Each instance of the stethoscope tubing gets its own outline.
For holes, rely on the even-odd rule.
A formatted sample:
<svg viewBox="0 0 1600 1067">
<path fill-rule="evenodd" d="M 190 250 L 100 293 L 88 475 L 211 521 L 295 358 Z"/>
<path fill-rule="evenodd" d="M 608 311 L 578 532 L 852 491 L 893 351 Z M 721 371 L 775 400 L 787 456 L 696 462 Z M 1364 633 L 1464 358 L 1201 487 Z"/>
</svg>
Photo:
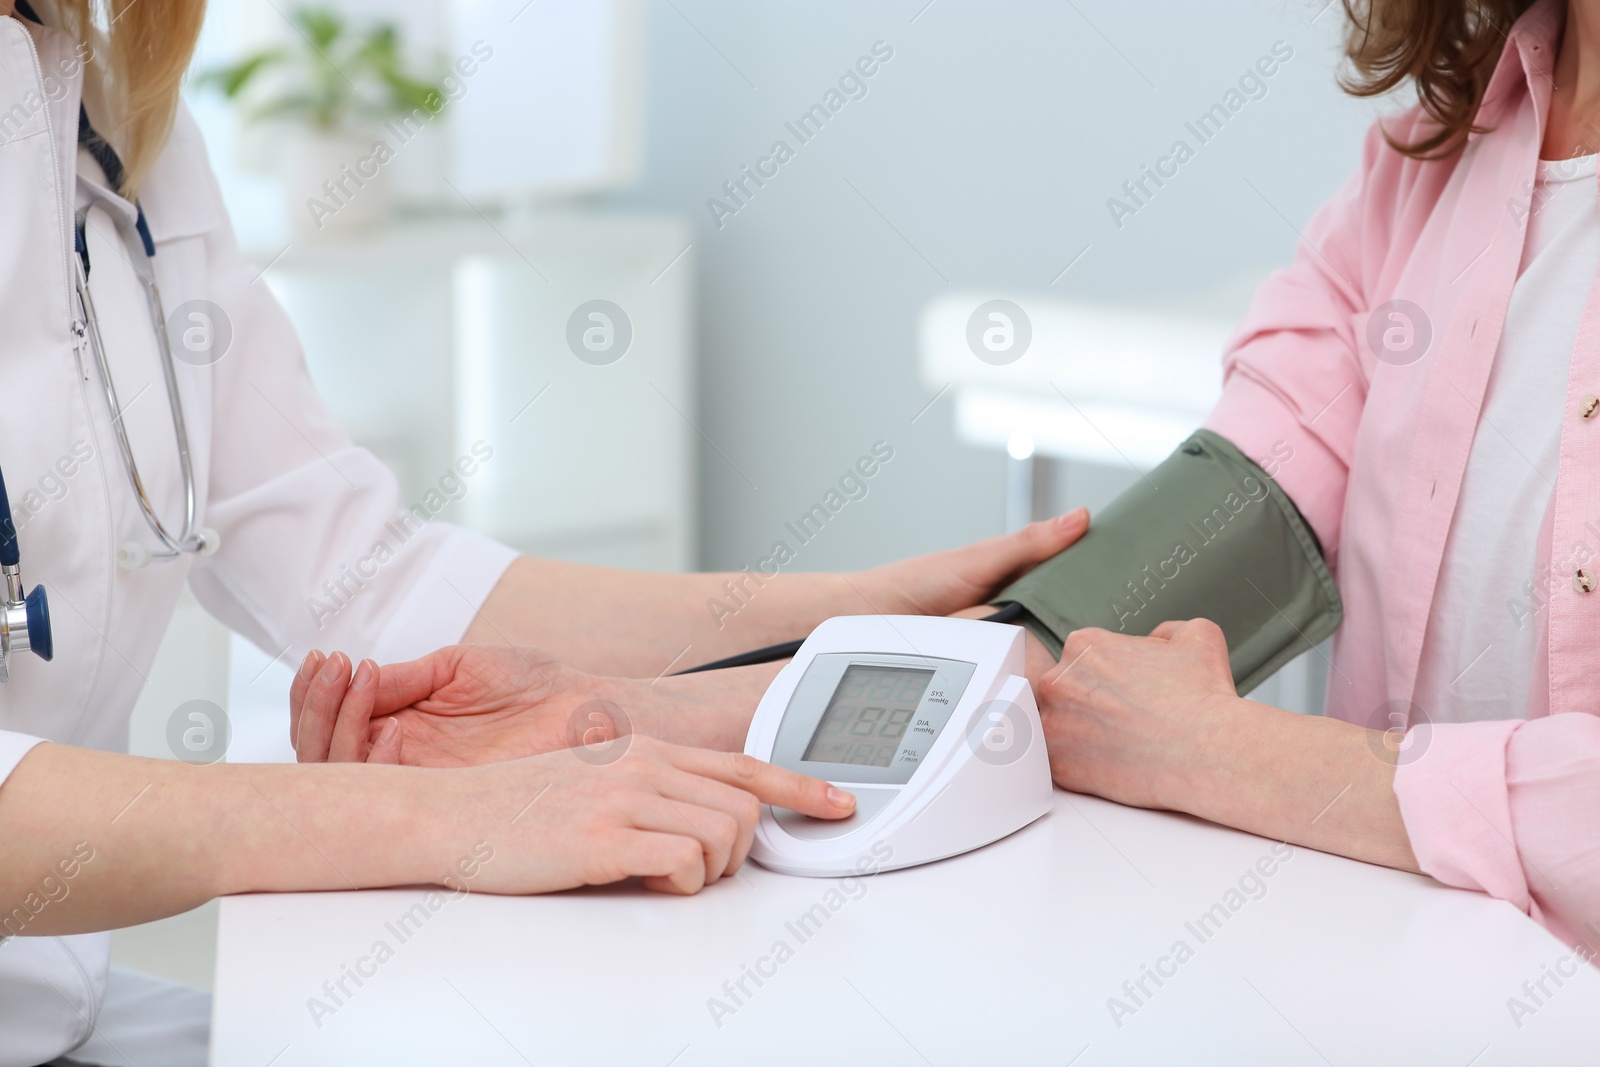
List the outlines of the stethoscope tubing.
<svg viewBox="0 0 1600 1067">
<path fill-rule="evenodd" d="M 187 423 L 158 286 L 153 275 L 153 263 L 140 242 L 137 250 L 115 221 L 129 254 L 129 261 L 142 286 L 159 352 L 184 490 L 184 525 L 179 537 L 170 533 L 157 513 L 144 484 L 128 434 L 88 280 L 84 253 L 74 257 L 84 339 L 93 353 L 121 459 L 145 522 L 164 548 L 151 554 L 151 559 L 175 559 L 187 552 L 202 552 L 206 542 L 198 535 L 197 495 Z M 86 217 L 77 222 L 86 242 Z"/>
</svg>

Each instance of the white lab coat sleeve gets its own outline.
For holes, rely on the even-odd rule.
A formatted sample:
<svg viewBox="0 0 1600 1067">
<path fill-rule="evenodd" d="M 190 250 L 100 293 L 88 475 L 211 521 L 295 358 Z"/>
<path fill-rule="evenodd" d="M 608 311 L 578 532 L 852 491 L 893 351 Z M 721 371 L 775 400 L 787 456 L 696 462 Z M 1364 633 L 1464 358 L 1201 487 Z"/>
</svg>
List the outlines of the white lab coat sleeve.
<svg viewBox="0 0 1600 1067">
<path fill-rule="evenodd" d="M 43 739 L 16 732 L 0 730 L 0 785 L 2 785 L 20 761 L 35 746 L 41 743 Z"/>
<path fill-rule="evenodd" d="M 209 369 L 211 430 L 204 522 L 222 535 L 218 553 L 195 560 L 190 586 L 207 610 L 269 654 L 298 658 L 311 648 L 336 649 L 385 662 L 412 658 L 457 641 L 516 554 L 510 547 L 430 518 L 445 502 L 441 493 L 405 508 L 395 478 L 371 453 L 354 445 L 314 388 L 294 328 L 256 269 L 241 257 L 197 128 L 183 111 L 161 162 L 182 163 L 189 173 L 162 176 L 164 192 L 187 188 L 190 196 L 211 201 L 213 223 L 195 240 L 172 242 L 178 269 L 200 270 L 205 297 L 221 308 L 231 323 L 233 341 L 224 356 Z M 493 449 L 483 447 L 457 461 L 463 479 Z M 385 374 L 384 352 L 365 353 L 374 375 Z"/>
<path fill-rule="evenodd" d="M 25 937 L 11 936 L 26 930 L 30 914 L 23 901 L 7 903 L 8 912 L 0 913 L 0 1067 L 30 1067 L 50 1060 L 88 1037 L 90 1022 L 100 1007 L 109 955 L 109 935 L 80 935 L 73 937 Z M 16 766 L 42 739 L 16 732 L 0 730 L 0 791 Z M 0 851 L 0 864 L 8 861 Z"/>
</svg>

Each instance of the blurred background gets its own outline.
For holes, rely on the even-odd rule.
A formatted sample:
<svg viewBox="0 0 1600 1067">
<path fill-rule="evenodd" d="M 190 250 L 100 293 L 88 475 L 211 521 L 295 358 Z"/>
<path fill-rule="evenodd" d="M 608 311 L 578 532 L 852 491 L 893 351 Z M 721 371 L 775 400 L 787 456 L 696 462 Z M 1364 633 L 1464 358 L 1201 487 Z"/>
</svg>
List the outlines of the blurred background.
<svg viewBox="0 0 1600 1067">
<path fill-rule="evenodd" d="M 408 501 L 423 502 L 457 457 L 483 441 L 495 454 L 439 514 L 541 555 L 655 570 L 754 568 L 786 544 L 794 571 L 856 568 L 971 541 L 1077 504 L 1102 506 L 1197 425 L 1220 388 L 1219 349 L 1258 281 L 1290 260 L 1299 229 L 1351 171 L 1377 104 L 1345 99 L 1335 85 L 1343 15 L 1339 5 L 1295 0 L 998 2 L 994 0 L 345 0 L 298 9 L 285 0 L 213 0 L 187 94 L 243 248 L 296 322 L 314 378 L 355 437 L 395 467 Z M 233 759 L 280 758 L 288 665 L 229 636 L 190 602 L 178 615 L 134 720 L 134 751 L 169 757 L 163 731 L 173 707 L 206 698 L 229 710 Z M 120 962 L 208 986 L 214 945 L 213 909 L 117 934 Z M 1320 710 L 1321 660 L 1308 654 L 1255 695 L 1305 712 Z M 875 449 L 893 452 L 856 499 L 828 500 L 844 472 Z M 820 503 L 829 517 L 802 539 L 794 524 Z"/>
</svg>

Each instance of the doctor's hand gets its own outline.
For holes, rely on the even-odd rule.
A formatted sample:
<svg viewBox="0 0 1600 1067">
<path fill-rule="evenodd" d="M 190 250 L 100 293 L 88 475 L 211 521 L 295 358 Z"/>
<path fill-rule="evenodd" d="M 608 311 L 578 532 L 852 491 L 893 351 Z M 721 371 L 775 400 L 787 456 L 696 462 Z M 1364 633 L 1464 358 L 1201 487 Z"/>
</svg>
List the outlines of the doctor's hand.
<svg viewBox="0 0 1600 1067">
<path fill-rule="evenodd" d="M 1065 550 L 1082 537 L 1089 525 L 1088 510 L 1080 507 L 1057 517 L 1029 524 L 1014 533 L 990 538 L 955 549 L 923 555 L 845 576 L 875 614 L 902 614 L 949 615 L 987 603 L 992 596 L 1032 568 Z"/>
<path fill-rule="evenodd" d="M 748 856 L 762 802 L 792 808 L 820 818 L 840 819 L 854 812 L 855 797 L 824 782 L 738 754 L 683 747 L 644 737 L 631 737 L 577 752 L 558 752 L 512 763 L 451 773 L 428 800 L 432 809 L 457 813 L 460 840 L 478 839 L 494 851 L 476 872 L 473 889 L 513 893 L 548 892 L 642 876 L 647 889 L 688 895 L 736 871 Z M 469 813 L 493 812 L 480 822 Z"/>
<path fill-rule="evenodd" d="M 1252 705 L 1238 696 L 1232 680 L 1228 650 L 1221 629 L 1206 619 L 1162 623 L 1146 638 L 1089 628 L 1068 635 L 1060 662 L 1034 685 L 1054 780 L 1063 788 L 1141 807 L 1193 810 L 1182 790 L 1194 770 L 1223 735 L 1249 730 L 1259 716 L 1251 714 Z"/>
</svg>

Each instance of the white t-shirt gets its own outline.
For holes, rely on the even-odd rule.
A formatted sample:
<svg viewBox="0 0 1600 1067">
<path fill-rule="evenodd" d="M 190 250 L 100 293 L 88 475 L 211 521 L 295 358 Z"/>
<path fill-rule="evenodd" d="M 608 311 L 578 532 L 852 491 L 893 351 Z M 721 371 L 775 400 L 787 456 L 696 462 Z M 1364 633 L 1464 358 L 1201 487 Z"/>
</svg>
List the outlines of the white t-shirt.
<svg viewBox="0 0 1600 1067">
<path fill-rule="evenodd" d="M 1600 270 L 1600 192 L 1597 188 L 1596 155 L 1561 161 L 1542 161 L 1526 202 L 1512 208 L 1526 213 L 1527 239 L 1450 530 L 1423 646 L 1415 702 L 1430 722 L 1465 722 L 1525 716 L 1533 686 L 1546 678 L 1535 654 L 1549 615 L 1538 606 L 1546 597 L 1537 567 L 1539 533 L 1555 487 L 1570 365 L 1583 309 Z"/>
</svg>

